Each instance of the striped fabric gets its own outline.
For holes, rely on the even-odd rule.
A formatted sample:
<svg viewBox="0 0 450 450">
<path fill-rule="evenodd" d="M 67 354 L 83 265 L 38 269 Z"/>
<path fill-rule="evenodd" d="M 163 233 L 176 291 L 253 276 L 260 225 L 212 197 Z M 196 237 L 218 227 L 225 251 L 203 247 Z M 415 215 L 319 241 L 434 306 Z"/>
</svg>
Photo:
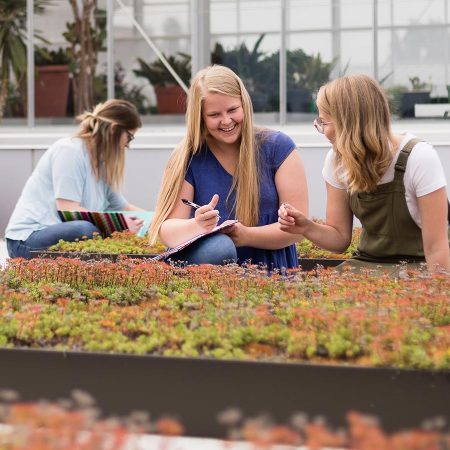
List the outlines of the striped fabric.
<svg viewBox="0 0 450 450">
<path fill-rule="evenodd" d="M 124 215 L 120 212 L 109 212 L 87 211 L 64 211 L 58 210 L 58 215 L 63 222 L 77 220 L 84 220 L 93 223 L 101 232 L 104 237 L 111 235 L 113 232 L 127 230 L 128 228 Z"/>
</svg>

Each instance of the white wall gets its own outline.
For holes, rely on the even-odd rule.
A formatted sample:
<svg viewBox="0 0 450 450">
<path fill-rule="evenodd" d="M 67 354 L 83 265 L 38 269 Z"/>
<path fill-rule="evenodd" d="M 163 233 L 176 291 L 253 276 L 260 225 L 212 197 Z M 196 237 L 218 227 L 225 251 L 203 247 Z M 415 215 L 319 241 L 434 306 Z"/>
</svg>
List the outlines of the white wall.
<svg viewBox="0 0 450 450">
<path fill-rule="evenodd" d="M 54 126 L 30 130 L 26 128 L 11 127 L 2 129 L 0 136 L 0 189 L 2 194 L 0 198 L 0 234 L 2 237 L 8 220 L 24 184 L 41 155 L 50 144 L 58 138 L 74 132 L 74 127 Z M 139 131 L 132 149 L 128 152 L 124 187 L 123 191 L 129 201 L 146 209 L 154 210 L 154 208 L 164 167 L 174 146 L 183 136 L 184 130 L 182 126 L 154 126 L 146 126 Z M 324 183 L 321 174 L 322 165 L 329 146 L 324 138 L 316 133 L 311 125 L 303 125 L 282 127 L 283 131 L 290 135 L 298 146 L 298 150 L 304 163 L 307 175 L 311 216 L 321 218 L 325 217 L 325 203 L 326 199 Z M 412 121 L 395 123 L 394 129 L 398 131 L 407 129 L 435 145 L 441 159 L 448 180 L 450 181 L 450 121 Z M 450 186 L 446 186 L 448 191 L 450 196 Z M 275 125 L 270 128 L 281 129 Z"/>
</svg>

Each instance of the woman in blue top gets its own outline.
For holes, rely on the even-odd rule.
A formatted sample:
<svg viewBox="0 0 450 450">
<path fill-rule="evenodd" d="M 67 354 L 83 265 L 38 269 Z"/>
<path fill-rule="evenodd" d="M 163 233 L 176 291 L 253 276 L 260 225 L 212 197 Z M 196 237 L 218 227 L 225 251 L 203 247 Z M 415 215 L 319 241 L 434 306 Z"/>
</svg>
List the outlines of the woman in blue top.
<svg viewBox="0 0 450 450">
<path fill-rule="evenodd" d="M 303 166 L 293 141 L 281 132 L 254 127 L 251 101 L 248 93 L 239 77 L 227 67 L 215 65 L 203 69 L 193 78 L 188 97 L 187 114 L 187 134 L 171 156 L 165 172 L 149 237 L 153 242 L 158 235 L 166 245 L 173 247 L 199 234 L 210 231 L 217 225 L 228 219 L 239 219 L 238 223 L 220 233 L 213 234 L 197 241 L 171 258 L 192 263 L 204 263 L 221 264 L 230 260 L 266 265 L 269 269 L 297 267 L 297 257 L 294 242 L 300 238 L 281 231 L 277 223 L 279 204 L 289 201 L 307 210 L 308 206 L 306 181 Z M 181 202 L 184 198 L 202 206 L 195 210 Z"/>
</svg>

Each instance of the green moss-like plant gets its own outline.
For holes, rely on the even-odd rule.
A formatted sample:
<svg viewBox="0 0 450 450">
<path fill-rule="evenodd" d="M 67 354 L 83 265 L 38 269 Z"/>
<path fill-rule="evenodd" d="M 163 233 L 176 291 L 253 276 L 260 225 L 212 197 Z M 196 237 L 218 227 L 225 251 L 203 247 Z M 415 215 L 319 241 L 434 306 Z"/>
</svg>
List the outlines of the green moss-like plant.
<svg viewBox="0 0 450 450">
<path fill-rule="evenodd" d="M 103 238 L 99 235 L 91 239 L 85 239 L 74 242 L 68 242 L 61 240 L 56 244 L 50 247 L 47 251 L 54 252 L 74 252 L 89 253 L 112 254 L 159 254 L 167 249 L 159 240 L 154 246 L 150 246 L 147 238 L 141 237 L 127 231 L 122 232 L 115 232 L 109 237 Z"/>
<path fill-rule="evenodd" d="M 116 262 L 84 262 L 76 259 L 59 258 L 55 259 L 10 260 L 8 267 L 0 274 L 0 342 L 2 346 L 33 347 L 157 355 L 285 361 L 301 361 L 444 370 L 450 370 L 450 305 L 447 294 L 450 290 L 450 277 L 446 274 L 411 273 L 410 277 L 397 280 L 382 276 L 324 271 L 311 274 L 294 270 L 285 277 L 275 273 L 268 277 L 265 271 L 255 267 L 225 266 L 194 266 L 183 268 L 142 260 L 124 258 Z"/>
<path fill-rule="evenodd" d="M 339 254 L 335 253 L 322 249 L 311 242 L 305 239 L 298 243 L 297 244 L 297 252 L 300 258 L 314 258 L 337 259 L 347 259 L 352 257 L 358 246 L 360 239 L 362 228 L 355 228 L 353 230 L 351 243 L 347 250 L 343 253 Z"/>
</svg>

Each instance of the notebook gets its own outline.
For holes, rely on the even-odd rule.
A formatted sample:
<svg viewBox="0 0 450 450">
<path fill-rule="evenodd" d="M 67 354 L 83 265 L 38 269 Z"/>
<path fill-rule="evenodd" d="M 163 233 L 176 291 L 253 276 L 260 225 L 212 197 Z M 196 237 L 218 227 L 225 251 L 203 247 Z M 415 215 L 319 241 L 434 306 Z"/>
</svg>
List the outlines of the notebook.
<svg viewBox="0 0 450 450">
<path fill-rule="evenodd" d="M 171 248 L 160 254 L 151 259 L 155 261 L 165 259 L 171 255 L 177 253 L 204 236 L 217 232 L 223 229 L 231 226 L 240 221 L 237 220 L 228 220 L 217 226 L 213 229 L 211 231 L 200 234 L 182 243 L 175 247 Z"/>
<path fill-rule="evenodd" d="M 116 231 L 123 231 L 128 229 L 125 217 L 128 216 L 132 216 L 140 218 L 144 220 L 144 224 L 136 235 L 144 237 L 150 224 L 153 214 L 151 211 L 106 211 L 102 212 L 98 211 L 64 211 L 58 210 L 58 215 L 63 222 L 77 220 L 85 220 L 90 222 L 97 226 L 104 237 L 109 236 Z"/>
</svg>

